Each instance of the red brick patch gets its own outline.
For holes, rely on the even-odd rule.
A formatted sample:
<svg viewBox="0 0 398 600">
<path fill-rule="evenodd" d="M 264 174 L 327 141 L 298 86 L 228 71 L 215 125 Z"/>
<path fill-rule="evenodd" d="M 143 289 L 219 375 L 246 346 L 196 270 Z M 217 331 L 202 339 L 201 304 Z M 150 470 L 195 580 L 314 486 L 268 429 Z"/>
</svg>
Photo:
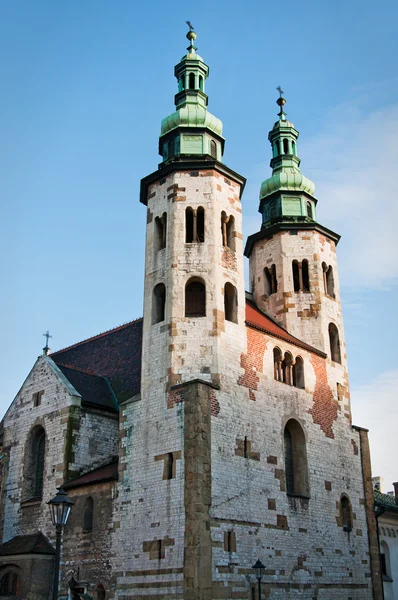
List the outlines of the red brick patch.
<svg viewBox="0 0 398 600">
<path fill-rule="evenodd" d="M 175 404 L 176 404 L 180 403 L 184 401 L 183 391 L 182 389 L 180 390 L 172 390 L 168 392 L 168 397 L 167 408 L 173 408 Z"/>
<path fill-rule="evenodd" d="M 218 416 L 218 415 L 220 411 L 220 405 L 218 401 L 214 390 L 212 388 L 210 391 L 211 413 L 212 416 Z"/>
<path fill-rule="evenodd" d="M 248 354 L 241 353 L 241 366 L 246 372 L 238 378 L 238 384 L 243 386 L 249 388 L 249 396 L 252 401 L 256 399 L 254 392 L 258 387 L 259 378 L 256 372 L 263 373 L 263 359 L 265 350 L 267 345 L 264 334 L 251 328 L 247 328 L 247 334 Z"/>
<path fill-rule="evenodd" d="M 312 416 L 314 423 L 319 425 L 327 437 L 334 439 L 333 422 L 336 421 L 339 408 L 339 404 L 334 398 L 332 390 L 329 385 L 327 377 L 326 363 L 324 359 L 315 355 L 311 355 L 311 363 L 314 368 L 316 377 L 316 382 L 313 397 L 313 407 L 308 411 Z"/>
</svg>

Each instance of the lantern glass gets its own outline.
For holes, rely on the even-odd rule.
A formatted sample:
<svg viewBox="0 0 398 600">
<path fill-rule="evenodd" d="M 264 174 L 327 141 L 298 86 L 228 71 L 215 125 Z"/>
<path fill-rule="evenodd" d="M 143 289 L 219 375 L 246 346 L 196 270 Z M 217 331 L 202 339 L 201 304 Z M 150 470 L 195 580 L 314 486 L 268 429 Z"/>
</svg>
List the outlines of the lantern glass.
<svg viewBox="0 0 398 600">
<path fill-rule="evenodd" d="M 66 494 L 62 488 L 59 488 L 57 493 L 55 497 L 47 503 L 49 504 L 50 511 L 52 522 L 54 526 L 65 526 L 67 522 L 70 512 L 71 508 L 74 503 Z"/>
<path fill-rule="evenodd" d="M 256 563 L 254 564 L 252 568 L 254 569 L 256 577 L 259 580 L 261 580 L 263 576 L 263 572 L 265 568 L 265 565 L 258 559 Z"/>
</svg>

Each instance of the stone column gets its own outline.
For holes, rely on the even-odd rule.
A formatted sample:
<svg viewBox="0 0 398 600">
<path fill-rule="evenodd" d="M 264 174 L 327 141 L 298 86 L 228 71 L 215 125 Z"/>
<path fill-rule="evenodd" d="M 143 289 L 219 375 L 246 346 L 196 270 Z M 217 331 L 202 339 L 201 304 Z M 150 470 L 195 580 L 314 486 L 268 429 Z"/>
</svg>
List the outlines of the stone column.
<svg viewBox="0 0 398 600">
<path fill-rule="evenodd" d="M 178 387 L 183 387 L 184 407 L 184 495 L 185 517 L 184 550 L 184 600 L 212 600 L 212 552 L 210 522 L 211 488 L 211 403 L 210 396 L 212 384 L 198 380 L 194 380 Z"/>
<path fill-rule="evenodd" d="M 365 508 L 367 524 L 369 545 L 370 565 L 374 600 L 384 600 L 382 575 L 381 570 L 376 518 L 374 510 L 374 500 L 372 480 L 370 452 L 368 437 L 368 430 L 363 428 L 353 426 L 353 428 L 359 432 L 361 462 L 365 503 Z"/>
</svg>

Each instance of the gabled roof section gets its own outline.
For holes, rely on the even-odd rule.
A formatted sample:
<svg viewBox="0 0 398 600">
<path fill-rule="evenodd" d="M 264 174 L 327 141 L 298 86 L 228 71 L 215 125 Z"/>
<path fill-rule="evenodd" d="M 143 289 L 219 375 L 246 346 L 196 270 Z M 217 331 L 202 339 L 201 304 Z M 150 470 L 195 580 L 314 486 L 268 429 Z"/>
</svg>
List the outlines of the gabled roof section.
<svg viewBox="0 0 398 600">
<path fill-rule="evenodd" d="M 292 344 L 296 346 L 323 357 L 327 357 L 325 353 L 309 345 L 290 334 L 273 319 L 259 309 L 252 300 L 246 298 L 246 325 L 254 328 Z"/>
<path fill-rule="evenodd" d="M 74 368 L 81 371 L 108 379 L 119 403 L 132 397 L 140 392 L 142 335 L 142 318 L 136 320 L 78 343 L 64 349 L 52 353 L 51 357 L 56 364 L 70 369 Z M 81 376 L 81 385 L 85 386 L 86 391 L 90 387 L 87 379 L 83 384 Z M 76 374 L 72 375 L 70 370 L 69 375 L 79 378 Z M 91 381 L 90 385 L 95 383 Z"/>
<path fill-rule="evenodd" d="M 67 490 L 86 485 L 109 481 L 118 479 L 118 465 L 117 458 L 111 462 L 107 464 L 103 465 L 65 483 L 62 487 Z"/>
<path fill-rule="evenodd" d="M 109 382 L 107 379 L 98 375 L 72 367 L 58 363 L 58 367 L 72 385 L 81 395 L 83 404 L 93 405 L 98 407 L 115 411 L 118 410 L 118 402 Z"/>
<path fill-rule="evenodd" d="M 56 553 L 53 547 L 44 535 L 40 531 L 33 534 L 17 536 L 0 546 L 0 556 L 7 556 L 23 554 L 48 554 L 52 555 Z"/>
</svg>

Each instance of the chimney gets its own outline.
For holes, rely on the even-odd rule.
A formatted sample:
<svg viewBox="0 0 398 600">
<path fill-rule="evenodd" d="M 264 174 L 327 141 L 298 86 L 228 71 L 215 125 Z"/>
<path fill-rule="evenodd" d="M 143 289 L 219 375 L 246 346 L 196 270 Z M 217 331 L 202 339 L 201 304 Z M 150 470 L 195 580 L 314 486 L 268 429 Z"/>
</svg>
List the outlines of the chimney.
<svg viewBox="0 0 398 600">
<path fill-rule="evenodd" d="M 395 500 L 395 502 L 398 506 L 398 482 L 394 482 L 393 484 L 394 488 Z"/>
</svg>

